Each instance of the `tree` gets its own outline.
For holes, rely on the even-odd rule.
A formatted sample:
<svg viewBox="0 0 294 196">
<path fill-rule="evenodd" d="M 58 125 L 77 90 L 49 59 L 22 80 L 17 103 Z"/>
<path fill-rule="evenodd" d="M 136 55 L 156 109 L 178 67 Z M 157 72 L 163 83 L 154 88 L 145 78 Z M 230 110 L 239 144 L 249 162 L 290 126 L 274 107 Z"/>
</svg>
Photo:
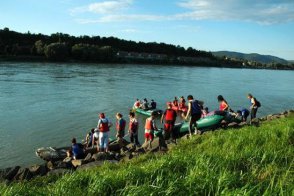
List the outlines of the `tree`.
<svg viewBox="0 0 294 196">
<path fill-rule="evenodd" d="M 44 51 L 47 58 L 51 60 L 63 60 L 67 59 L 67 58 L 69 54 L 67 45 L 64 43 L 52 43 L 46 46 Z"/>
<path fill-rule="evenodd" d="M 36 53 L 36 54 L 40 55 L 44 55 L 44 44 L 42 40 L 37 40 L 39 41 L 36 41 L 34 45 Z"/>
</svg>

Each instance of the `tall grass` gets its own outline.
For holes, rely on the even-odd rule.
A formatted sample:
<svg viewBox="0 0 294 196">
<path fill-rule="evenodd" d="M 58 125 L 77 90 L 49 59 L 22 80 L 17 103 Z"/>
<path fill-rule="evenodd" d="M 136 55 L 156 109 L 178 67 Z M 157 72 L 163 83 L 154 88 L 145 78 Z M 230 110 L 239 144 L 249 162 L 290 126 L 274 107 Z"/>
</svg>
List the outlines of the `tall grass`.
<svg viewBox="0 0 294 196">
<path fill-rule="evenodd" d="M 86 171 L 79 171 L 60 177 L 41 177 L 29 182 L 20 183 L 16 183 L 9 186 L 1 185 L 0 188 L 1 195 L 45 195 L 49 194 L 58 195 L 108 195 L 112 194 L 117 195 L 245 195 L 294 195 L 294 115 L 287 118 L 265 123 L 258 127 L 247 127 L 237 130 L 233 130 L 218 131 L 205 134 L 201 136 L 196 136 L 188 140 L 181 140 L 179 144 L 173 147 L 169 152 L 164 155 L 158 154 L 147 154 L 142 156 L 127 163 L 123 163 L 115 165 L 107 164 L 103 166 Z"/>
</svg>

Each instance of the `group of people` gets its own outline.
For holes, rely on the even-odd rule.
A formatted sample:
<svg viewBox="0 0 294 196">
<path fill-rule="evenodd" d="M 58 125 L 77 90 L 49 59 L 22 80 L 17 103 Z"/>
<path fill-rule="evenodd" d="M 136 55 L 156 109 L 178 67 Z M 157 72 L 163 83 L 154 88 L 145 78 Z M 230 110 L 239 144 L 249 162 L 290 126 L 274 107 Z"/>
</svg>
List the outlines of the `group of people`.
<svg viewBox="0 0 294 196">
<path fill-rule="evenodd" d="M 144 110 L 155 109 L 156 109 L 157 105 L 157 104 L 152 98 L 150 104 L 149 103 L 146 97 L 145 99 L 144 97 L 143 101 L 141 101 L 138 99 L 137 98 L 133 106 L 133 109 L 137 109 L 139 108 Z"/>
<path fill-rule="evenodd" d="M 204 106 L 204 102 L 196 99 L 191 95 L 187 95 L 188 104 L 186 106 L 186 101 L 183 96 L 181 97 L 179 103 L 176 97 L 172 102 L 167 102 L 167 108 L 163 113 L 161 117 L 161 123 L 164 124 L 164 138 L 167 140 L 171 138 L 175 143 L 178 135 L 174 128 L 177 117 L 179 113 L 183 119 L 189 122 L 189 130 L 190 136 L 194 130 L 196 135 L 198 133 L 197 126 L 197 121 L 201 118 L 206 117 L 209 113 L 208 108 Z M 90 133 L 87 134 L 86 138 L 85 145 L 76 142 L 75 138 L 72 139 L 72 149 L 69 153 L 73 158 L 78 159 L 84 156 L 84 148 L 96 146 L 98 151 L 107 152 L 109 151 L 109 135 L 110 129 L 113 125 L 111 121 L 106 117 L 104 113 L 100 113 L 98 119 L 98 123 L 96 128 L 92 128 Z M 128 134 L 125 134 L 125 130 L 127 126 L 127 122 L 121 113 L 116 113 L 116 137 L 119 143 L 129 134 L 130 142 L 138 146 L 140 145 L 138 137 L 139 124 L 134 112 L 132 110 L 129 114 L 128 130 Z M 217 98 L 219 105 L 219 110 L 226 112 L 234 117 L 239 118 L 243 121 L 247 121 L 247 117 L 251 114 L 251 120 L 255 118 L 258 109 L 261 105 L 259 101 L 251 94 L 247 94 L 250 101 L 250 111 L 244 107 L 236 112 L 233 111 L 228 103 L 221 94 Z M 150 147 L 154 137 L 154 132 L 158 130 L 155 119 L 158 113 L 152 112 L 150 117 L 147 118 L 145 122 L 145 129 L 144 134 L 145 142 L 148 142 Z M 134 104 L 134 108 L 156 109 L 156 103 L 152 99 L 150 108 L 146 98 L 141 102 L 138 98 Z M 187 108 L 184 111 L 183 108 Z"/>
</svg>

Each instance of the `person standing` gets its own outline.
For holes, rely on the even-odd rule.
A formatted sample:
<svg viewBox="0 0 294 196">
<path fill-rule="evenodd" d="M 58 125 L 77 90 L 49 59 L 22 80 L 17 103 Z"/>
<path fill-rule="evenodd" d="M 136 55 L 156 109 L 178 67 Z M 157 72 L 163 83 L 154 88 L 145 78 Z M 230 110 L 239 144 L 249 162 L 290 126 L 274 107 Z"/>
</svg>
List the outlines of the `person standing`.
<svg viewBox="0 0 294 196">
<path fill-rule="evenodd" d="M 133 109 L 137 109 L 140 108 L 141 103 L 139 99 L 136 99 L 136 100 L 133 106 Z"/>
<path fill-rule="evenodd" d="M 197 121 L 201 118 L 202 112 L 202 110 L 201 109 L 204 103 L 202 101 L 194 100 L 193 96 L 192 95 L 188 95 L 187 97 L 188 103 L 188 109 L 187 113 L 185 117 L 186 121 L 190 116 L 189 123 L 189 129 L 190 137 L 192 134 L 192 130 L 194 124 L 195 131 L 195 134 L 197 134 Z"/>
<path fill-rule="evenodd" d="M 124 116 L 120 113 L 117 113 L 116 116 L 116 129 L 117 133 L 116 134 L 116 138 L 117 138 L 120 145 L 121 146 L 122 146 L 122 142 L 124 135 L 125 137 L 125 132 L 126 122 L 122 117 Z"/>
<path fill-rule="evenodd" d="M 223 97 L 224 96 L 220 95 L 217 97 L 217 99 L 220 105 L 219 106 L 219 110 L 222 111 L 229 111 L 229 106 L 227 102 Z"/>
<path fill-rule="evenodd" d="M 134 112 L 130 112 L 129 115 L 129 120 L 130 118 L 129 124 L 129 128 L 128 130 L 130 138 L 131 143 L 135 144 L 137 146 L 141 145 L 140 144 L 138 138 L 138 131 L 139 125 L 137 119 L 135 118 L 135 114 Z"/>
<path fill-rule="evenodd" d="M 151 144 L 153 140 L 154 136 L 154 131 L 157 130 L 158 130 L 155 123 L 155 119 L 156 113 L 154 112 L 152 112 L 150 117 L 146 119 L 145 126 L 145 143 L 148 142 L 149 142 L 149 147 L 152 148 Z"/>
<path fill-rule="evenodd" d="M 97 127 L 99 131 L 99 149 L 97 145 L 97 149 L 99 152 L 99 150 L 103 152 L 103 151 L 108 152 L 109 142 L 109 134 L 110 128 L 112 125 L 112 124 L 108 118 L 106 118 L 104 113 L 100 113 Z"/>
<path fill-rule="evenodd" d="M 165 120 L 164 127 L 165 140 L 169 139 L 171 135 L 175 143 L 176 143 L 176 141 L 177 135 L 174 129 L 175 121 L 176 121 L 177 113 L 176 111 L 172 109 L 172 103 L 170 102 L 167 103 L 167 108 L 165 112 L 162 115 L 161 119 L 161 123 L 163 124 L 163 120 Z"/>
<path fill-rule="evenodd" d="M 152 99 L 150 104 L 151 108 L 149 109 L 156 109 L 157 103 Z"/>
<path fill-rule="evenodd" d="M 249 93 L 247 97 L 250 101 L 251 107 L 250 105 L 251 120 L 252 121 L 255 117 L 256 119 L 256 114 L 258 109 L 261 105 L 259 101 L 256 101 L 258 100 L 254 97 L 253 96 L 253 95 Z"/>
</svg>

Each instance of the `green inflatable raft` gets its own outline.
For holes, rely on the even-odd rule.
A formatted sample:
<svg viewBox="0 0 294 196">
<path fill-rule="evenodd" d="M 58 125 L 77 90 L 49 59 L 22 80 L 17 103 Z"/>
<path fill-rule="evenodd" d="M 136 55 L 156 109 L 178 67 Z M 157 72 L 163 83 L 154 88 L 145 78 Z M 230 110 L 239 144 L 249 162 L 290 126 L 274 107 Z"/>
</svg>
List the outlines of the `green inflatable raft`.
<svg viewBox="0 0 294 196">
<path fill-rule="evenodd" d="M 162 110 L 154 109 L 146 110 L 138 108 L 134 110 L 136 111 L 135 112 L 142 114 L 142 115 L 151 116 L 151 113 L 154 112 L 157 114 L 155 115 L 161 115 L 162 114 Z"/>
<path fill-rule="evenodd" d="M 218 115 L 213 115 L 201 119 L 197 121 L 197 129 L 202 130 L 212 129 L 218 127 L 223 119 L 224 119 L 224 116 Z M 189 132 L 189 123 L 187 122 L 183 122 L 185 123 L 179 123 L 175 125 L 174 130 L 175 128 L 180 135 L 181 135 L 185 134 Z M 155 132 L 155 135 L 158 136 L 162 135 L 163 130 L 160 130 Z"/>
</svg>

